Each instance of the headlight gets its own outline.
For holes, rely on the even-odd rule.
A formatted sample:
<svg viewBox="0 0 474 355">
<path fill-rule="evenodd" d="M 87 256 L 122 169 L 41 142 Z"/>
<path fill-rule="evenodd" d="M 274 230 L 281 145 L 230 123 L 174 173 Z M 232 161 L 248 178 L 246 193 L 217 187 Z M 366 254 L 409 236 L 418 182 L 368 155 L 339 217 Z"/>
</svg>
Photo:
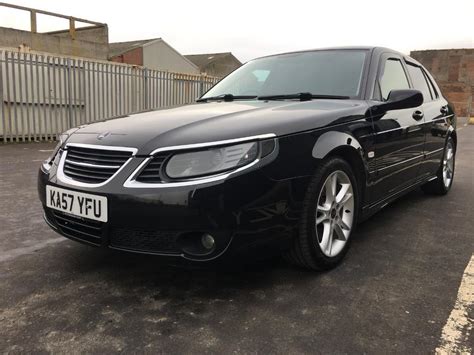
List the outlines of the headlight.
<svg viewBox="0 0 474 355">
<path fill-rule="evenodd" d="M 193 152 L 178 154 L 174 155 L 167 163 L 165 171 L 168 177 L 174 179 L 178 179 L 196 177 L 218 173 L 238 168 L 246 165 L 256 160 L 259 155 L 259 142 L 250 142 L 229 146 Z"/>
</svg>

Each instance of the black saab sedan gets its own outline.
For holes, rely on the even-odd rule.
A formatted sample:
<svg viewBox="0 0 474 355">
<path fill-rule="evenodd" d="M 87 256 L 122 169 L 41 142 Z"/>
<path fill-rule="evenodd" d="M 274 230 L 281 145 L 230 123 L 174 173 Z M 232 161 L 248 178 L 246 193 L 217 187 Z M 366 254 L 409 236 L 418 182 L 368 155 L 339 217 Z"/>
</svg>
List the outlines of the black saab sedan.
<svg viewBox="0 0 474 355">
<path fill-rule="evenodd" d="M 290 261 L 309 269 L 329 269 L 338 264 L 347 252 L 356 225 L 398 197 L 419 186 L 431 193 L 446 194 L 452 186 L 457 139 L 454 112 L 429 72 L 414 59 L 388 48 L 334 48 L 272 55 L 250 61 L 223 79 L 193 104 L 181 107 L 151 111 L 79 127 L 66 132 L 51 157 L 43 163 L 39 172 L 39 194 L 49 226 L 65 237 L 92 245 L 199 261 L 209 261 L 234 254 L 241 255 L 254 250 L 278 250 Z"/>
</svg>

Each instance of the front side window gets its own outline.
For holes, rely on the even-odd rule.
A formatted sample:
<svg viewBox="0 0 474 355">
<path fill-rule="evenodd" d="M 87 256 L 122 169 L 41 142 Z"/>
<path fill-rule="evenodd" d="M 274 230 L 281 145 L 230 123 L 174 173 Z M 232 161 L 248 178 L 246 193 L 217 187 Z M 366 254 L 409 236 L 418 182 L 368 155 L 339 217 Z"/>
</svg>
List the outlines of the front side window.
<svg viewBox="0 0 474 355">
<path fill-rule="evenodd" d="M 414 87 L 414 89 L 419 90 L 423 94 L 424 102 L 427 102 L 432 100 L 432 95 L 431 97 L 430 89 L 426 80 L 425 76 L 420 67 L 410 64 L 412 63 L 407 63 L 407 65 L 408 71 L 413 83 Z"/>
<path fill-rule="evenodd" d="M 381 94 L 383 101 L 387 100 L 391 90 L 409 89 L 409 84 L 405 72 L 403 68 L 400 60 L 390 58 L 386 60 L 384 67 L 383 72 L 380 77 L 379 82 Z"/>
<path fill-rule="evenodd" d="M 293 53 L 262 58 L 251 61 L 241 67 L 225 78 L 204 95 L 202 99 L 229 94 L 236 96 L 253 96 L 282 95 L 302 93 L 310 93 L 314 95 L 334 95 L 354 97 L 358 97 L 361 89 L 364 64 L 366 59 L 367 51 L 363 50 L 323 50 L 319 51 Z"/>
</svg>

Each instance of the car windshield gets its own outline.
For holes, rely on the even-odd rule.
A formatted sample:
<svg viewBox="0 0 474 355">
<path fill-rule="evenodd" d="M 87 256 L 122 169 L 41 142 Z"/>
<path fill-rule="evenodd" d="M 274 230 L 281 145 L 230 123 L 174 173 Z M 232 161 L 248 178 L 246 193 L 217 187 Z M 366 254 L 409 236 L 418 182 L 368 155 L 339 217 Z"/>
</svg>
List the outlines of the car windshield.
<svg viewBox="0 0 474 355">
<path fill-rule="evenodd" d="M 360 91 L 363 69 L 367 51 L 361 50 L 321 50 L 319 51 L 292 53 L 255 59 L 247 63 L 226 77 L 205 94 L 202 99 L 226 95 L 240 96 L 247 99 L 251 96 L 289 95 L 300 93 L 310 93 L 314 95 L 330 95 L 357 97 Z"/>
</svg>

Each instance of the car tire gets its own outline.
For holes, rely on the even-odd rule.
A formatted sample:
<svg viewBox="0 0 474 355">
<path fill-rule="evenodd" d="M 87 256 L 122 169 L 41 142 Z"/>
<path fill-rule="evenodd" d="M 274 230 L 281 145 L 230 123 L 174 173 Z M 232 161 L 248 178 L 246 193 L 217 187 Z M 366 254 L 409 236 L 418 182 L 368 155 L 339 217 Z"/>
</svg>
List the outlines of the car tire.
<svg viewBox="0 0 474 355">
<path fill-rule="evenodd" d="M 456 147 L 453 138 L 449 136 L 446 142 L 442 160 L 435 179 L 425 184 L 421 187 L 424 192 L 428 194 L 440 195 L 444 195 L 448 193 L 453 183 L 455 167 L 455 163 Z"/>
<path fill-rule="evenodd" d="M 310 270 L 328 270 L 338 265 L 344 257 L 350 245 L 352 233 L 357 223 L 359 200 L 359 190 L 357 180 L 350 165 L 344 160 L 338 157 L 333 157 L 324 161 L 317 169 L 308 187 L 303 205 L 303 211 L 299 224 L 298 233 L 295 237 L 291 249 L 283 255 L 287 261 Z"/>
</svg>

